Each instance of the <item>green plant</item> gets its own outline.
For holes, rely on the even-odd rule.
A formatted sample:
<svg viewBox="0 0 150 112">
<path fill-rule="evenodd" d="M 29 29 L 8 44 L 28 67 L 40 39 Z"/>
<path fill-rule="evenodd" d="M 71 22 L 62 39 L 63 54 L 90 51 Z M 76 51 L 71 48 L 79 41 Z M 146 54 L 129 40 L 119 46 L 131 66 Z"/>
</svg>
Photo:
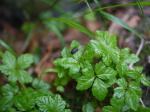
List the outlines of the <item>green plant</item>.
<svg viewBox="0 0 150 112">
<path fill-rule="evenodd" d="M 57 72 L 57 77 L 54 83 L 58 91 L 63 93 L 68 83 L 74 80 L 77 84 L 76 85 L 76 91 L 81 94 L 79 91 L 84 91 L 82 94 L 87 94 L 83 97 L 78 95 L 72 100 L 80 102 L 80 111 L 87 112 L 94 112 L 95 108 L 103 108 L 102 111 L 105 112 L 149 112 L 150 110 L 149 108 L 144 107 L 140 104 L 142 92 L 141 88 L 141 84 L 146 86 L 150 86 L 150 82 L 149 81 L 142 72 L 142 67 L 138 66 L 130 67 L 131 63 L 132 65 L 139 61 L 139 58 L 135 54 L 131 54 L 128 48 L 120 49 L 117 46 L 117 41 L 115 36 L 111 35 L 107 32 L 103 32 L 97 31 L 95 40 L 90 40 L 90 42 L 84 46 L 75 41 L 72 42 L 70 48 L 64 48 L 61 53 L 62 57 L 55 60 L 54 63 L 55 67 L 52 69 L 47 69 L 46 72 Z M 60 95 L 52 93 L 50 90 L 50 85 L 38 78 L 33 77 L 27 70 L 34 62 L 34 57 L 30 54 L 23 54 L 17 58 L 10 52 L 6 51 L 5 53 L 1 53 L 1 59 L 0 70 L 4 77 L 7 82 L 0 86 L 0 112 L 14 112 L 18 111 L 33 112 L 70 112 L 68 104 L 62 99 Z M 70 90 L 70 94 L 73 94 L 72 90 Z M 77 111 L 79 110 L 72 109 L 72 111 Z M 69 93 L 65 93 L 64 96 Z M 68 101 L 66 97 L 67 103 Z"/>
<path fill-rule="evenodd" d="M 40 79 L 34 78 L 25 70 L 30 67 L 30 65 L 34 62 L 33 57 L 31 54 L 24 54 L 20 56 L 17 58 L 11 53 L 7 51 L 3 54 L 2 55 L 2 63 L 0 66 L 0 70 L 2 74 L 3 72 L 6 81 L 8 82 L 4 84 L 4 85 L 0 87 L 0 111 L 3 112 L 15 112 L 19 111 L 20 112 L 24 111 L 29 112 L 40 112 L 38 111 L 45 112 L 70 112 L 70 110 L 68 109 L 64 109 L 66 108 L 66 104 L 60 96 L 61 95 L 55 95 L 53 94 L 49 91 L 50 85 L 46 83 Z"/>
<path fill-rule="evenodd" d="M 144 112 L 143 108 L 140 104 L 140 99 L 142 94 L 141 85 L 142 84 L 146 86 L 150 86 L 150 83 L 142 72 L 142 67 L 138 66 L 130 67 L 130 64 L 134 64 L 140 60 L 135 54 L 130 54 L 129 48 L 119 49 L 117 46 L 117 41 L 115 36 L 110 35 L 106 32 L 96 31 L 96 40 L 91 40 L 88 44 L 84 46 L 80 45 L 77 41 L 72 41 L 70 48 L 64 48 L 61 53 L 62 57 L 57 59 L 54 61 L 55 67 L 54 71 L 58 74 L 55 83 L 57 89 L 63 92 L 62 88 L 66 86 L 71 80 L 75 80 L 77 83 L 76 88 L 78 91 L 82 91 L 89 92 L 90 89 L 93 97 L 94 95 L 93 99 L 96 99 L 98 103 L 96 105 L 97 107 L 101 105 L 103 109 L 103 112 Z M 105 103 L 108 99 L 109 103 Z"/>
</svg>

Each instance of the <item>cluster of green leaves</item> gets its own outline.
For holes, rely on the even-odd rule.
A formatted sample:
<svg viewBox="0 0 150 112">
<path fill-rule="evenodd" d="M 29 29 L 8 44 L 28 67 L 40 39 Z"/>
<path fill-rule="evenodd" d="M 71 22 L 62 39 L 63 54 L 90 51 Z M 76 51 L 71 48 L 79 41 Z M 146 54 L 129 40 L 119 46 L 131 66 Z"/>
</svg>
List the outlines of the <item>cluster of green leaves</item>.
<svg viewBox="0 0 150 112">
<path fill-rule="evenodd" d="M 0 64 L 0 70 L 4 77 L 7 82 L 4 84 L 0 86 L 0 111 L 3 112 L 18 112 L 16 111 L 23 112 L 21 111 L 28 112 L 70 112 L 70 110 L 68 109 L 66 109 L 66 104 L 64 100 L 59 96 L 61 95 L 55 95 L 53 94 L 49 91 L 50 85 L 40 79 L 36 78 L 34 78 L 28 73 L 26 69 L 30 67 L 30 65 L 34 62 L 33 60 L 33 56 L 30 54 L 24 54 L 20 56 L 17 58 L 11 53 L 7 51 L 6 52 L 2 54 L 2 64 Z"/>
<path fill-rule="evenodd" d="M 143 112 L 142 107 L 140 104 L 140 100 L 142 93 L 142 91 L 140 87 L 141 85 L 142 84 L 146 86 L 150 86 L 150 83 L 142 72 L 142 67 L 136 66 L 134 66 L 134 68 L 129 67 L 130 64 L 134 64 L 139 61 L 139 59 L 135 54 L 131 54 L 128 48 L 120 49 L 117 46 L 117 41 L 115 36 L 108 34 L 108 32 L 103 32 L 97 31 L 96 34 L 96 38 L 95 40 L 91 40 L 88 44 L 84 46 L 80 45 L 77 41 L 73 41 L 71 44 L 70 48 L 64 48 L 61 53 L 62 57 L 55 60 L 54 62 L 55 66 L 55 70 L 58 74 L 56 79 L 55 84 L 56 85 L 58 90 L 63 91 L 63 87 L 68 84 L 69 81 L 74 80 L 77 82 L 76 89 L 81 91 L 90 89 L 92 93 L 93 96 L 100 102 L 105 100 L 108 96 L 110 97 L 111 96 L 109 105 L 103 107 L 103 112 L 139 112 L 140 109 Z"/>
<path fill-rule="evenodd" d="M 138 66 L 131 67 L 130 64 L 134 64 L 140 60 L 135 54 L 131 54 L 128 48 L 120 49 L 117 46 L 117 41 L 115 36 L 107 34 L 109 32 L 103 32 L 97 31 L 95 40 L 90 40 L 90 42 L 84 46 L 80 45 L 77 41 L 72 41 L 70 48 L 64 48 L 61 53 L 62 57 L 57 59 L 54 61 L 55 67 L 52 71 L 57 72 L 57 78 L 54 83 L 57 88 L 57 90 L 63 92 L 65 87 L 69 81 L 75 80 L 77 83 L 76 88 L 78 91 L 82 91 L 91 92 L 90 96 L 96 100 L 96 106 L 90 101 L 86 102 L 82 109 L 83 112 L 94 112 L 94 108 L 101 102 L 101 107 L 103 107 L 103 112 L 149 112 L 150 109 L 142 107 L 140 104 L 140 99 L 142 94 L 141 85 L 150 86 L 150 82 L 149 81 L 142 72 L 142 67 Z M 60 95 L 56 95 L 49 91 L 50 85 L 40 79 L 34 77 L 26 70 L 34 63 L 34 57 L 30 54 L 23 54 L 17 58 L 10 52 L 6 51 L 5 53 L 1 53 L 1 58 L 0 70 L 2 75 L 6 81 L 4 84 L 0 86 L 0 111 L 5 112 L 27 111 L 32 112 L 69 112 L 71 111 L 66 103 L 61 97 Z M 107 102 L 106 100 L 110 100 L 109 104 L 105 105 L 102 101 Z"/>
</svg>

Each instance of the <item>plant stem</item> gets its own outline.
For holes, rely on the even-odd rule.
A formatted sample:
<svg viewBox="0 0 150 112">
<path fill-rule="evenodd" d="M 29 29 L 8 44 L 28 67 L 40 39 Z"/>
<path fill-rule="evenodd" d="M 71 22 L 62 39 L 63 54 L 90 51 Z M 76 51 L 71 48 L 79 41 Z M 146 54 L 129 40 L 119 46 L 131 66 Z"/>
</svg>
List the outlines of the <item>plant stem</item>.
<svg viewBox="0 0 150 112">
<path fill-rule="evenodd" d="M 88 7 L 90 12 L 93 12 L 92 9 L 89 4 L 87 0 L 85 0 L 85 2 L 87 6 Z"/>
<path fill-rule="evenodd" d="M 141 42 L 138 49 L 136 53 L 136 57 L 137 55 L 138 57 L 141 52 L 144 45 L 144 40 L 145 39 L 141 38 Z M 142 102 L 142 98 L 140 98 L 140 101 L 143 107 L 145 107 L 145 105 L 143 101 Z M 129 66 L 129 69 L 133 69 L 133 64 L 132 62 Z"/>
<path fill-rule="evenodd" d="M 142 102 L 142 98 L 140 98 L 140 101 L 143 107 L 145 107 L 145 105 L 143 101 Z"/>
<path fill-rule="evenodd" d="M 141 42 L 139 47 L 136 53 L 136 57 L 137 55 L 138 57 L 141 52 L 143 48 L 144 44 L 144 40 L 145 39 L 141 38 Z M 129 66 L 130 70 L 131 69 L 133 68 L 133 64 L 132 62 Z"/>
</svg>

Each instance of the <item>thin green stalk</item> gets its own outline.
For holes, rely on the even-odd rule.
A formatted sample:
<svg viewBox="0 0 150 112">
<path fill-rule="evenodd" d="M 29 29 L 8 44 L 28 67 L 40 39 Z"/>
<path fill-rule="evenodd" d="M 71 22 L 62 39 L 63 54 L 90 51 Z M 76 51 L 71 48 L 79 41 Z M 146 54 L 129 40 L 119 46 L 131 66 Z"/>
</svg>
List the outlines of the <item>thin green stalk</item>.
<svg viewBox="0 0 150 112">
<path fill-rule="evenodd" d="M 128 2 L 130 3 L 122 4 L 116 4 L 102 7 L 93 9 L 93 11 L 97 11 L 102 10 L 113 8 L 124 7 L 133 6 L 137 6 L 138 5 L 137 2 Z M 140 2 L 140 5 L 143 6 L 150 6 L 150 2 Z M 89 13 L 91 12 L 87 12 L 85 13 Z"/>
<path fill-rule="evenodd" d="M 11 46 L 6 43 L 6 42 L 1 39 L 0 40 L 0 45 L 15 55 L 16 55 L 14 51 Z"/>
<path fill-rule="evenodd" d="M 93 12 L 92 9 L 89 4 L 87 0 L 85 0 L 85 2 L 90 11 Z"/>
<path fill-rule="evenodd" d="M 141 15 L 144 16 L 143 6 L 141 5 L 141 1 L 139 0 L 137 0 L 137 4 L 141 12 Z"/>
<path fill-rule="evenodd" d="M 94 0 L 95 4 L 99 5 L 97 4 L 99 4 L 98 0 Z"/>
<path fill-rule="evenodd" d="M 55 27 L 52 27 L 53 32 L 55 33 L 58 38 L 60 42 L 62 47 L 66 46 L 65 45 L 65 41 L 64 38 L 62 34 L 58 28 L 54 26 Z"/>
<path fill-rule="evenodd" d="M 33 30 L 33 28 L 29 33 L 26 40 L 25 41 L 22 51 L 23 53 L 25 51 L 29 44 L 32 38 Z"/>
</svg>

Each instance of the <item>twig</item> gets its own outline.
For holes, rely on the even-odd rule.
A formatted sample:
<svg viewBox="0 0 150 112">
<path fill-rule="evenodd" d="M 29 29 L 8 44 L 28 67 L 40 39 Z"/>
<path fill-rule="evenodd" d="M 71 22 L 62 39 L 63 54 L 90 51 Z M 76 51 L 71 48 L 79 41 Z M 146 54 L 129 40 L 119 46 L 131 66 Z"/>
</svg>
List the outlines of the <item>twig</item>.
<svg viewBox="0 0 150 112">
<path fill-rule="evenodd" d="M 142 37 L 140 45 L 136 53 L 136 54 L 138 57 L 144 45 L 144 39 Z"/>
<path fill-rule="evenodd" d="M 144 40 L 145 39 L 141 38 L 141 42 L 139 47 L 136 53 L 136 57 L 137 55 L 138 57 L 141 52 L 144 45 Z M 130 69 L 133 69 L 133 64 L 132 62 L 129 66 Z"/>
<path fill-rule="evenodd" d="M 139 47 L 136 53 L 136 57 L 137 55 L 138 57 L 141 52 L 144 45 L 144 40 L 145 39 L 141 38 L 141 42 Z M 140 98 L 140 101 L 143 107 L 145 107 L 145 105 L 143 101 L 142 102 L 142 98 Z M 129 69 L 133 69 L 133 64 L 132 62 L 129 66 Z"/>
</svg>

